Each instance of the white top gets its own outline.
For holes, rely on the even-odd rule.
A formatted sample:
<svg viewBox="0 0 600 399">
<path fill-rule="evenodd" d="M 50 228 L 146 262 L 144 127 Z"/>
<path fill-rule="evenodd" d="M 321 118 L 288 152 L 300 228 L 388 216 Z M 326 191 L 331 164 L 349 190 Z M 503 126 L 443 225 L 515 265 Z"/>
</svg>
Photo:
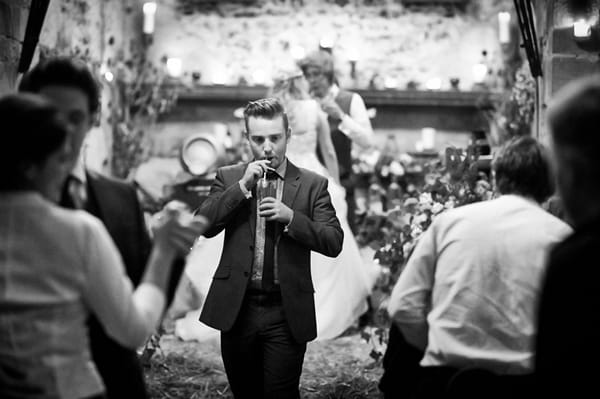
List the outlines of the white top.
<svg viewBox="0 0 600 399">
<path fill-rule="evenodd" d="M 533 202 L 518 196 L 505 195 L 494 200 L 463 206 L 446 212 L 438 216 L 422 236 L 392 292 L 388 308 L 390 314 L 410 343 L 426 349 L 421 366 L 444 365 L 458 367 L 478 366 L 502 374 L 522 374 L 532 371 L 533 347 L 535 334 L 536 304 L 549 249 L 571 233 L 571 228 L 562 221 L 546 212 Z"/>
<path fill-rule="evenodd" d="M 0 359 L 11 359 L 9 366 L 24 373 L 30 383 L 40 387 L 49 396 L 56 395 L 62 398 L 79 398 L 98 394 L 104 390 L 101 380 L 91 359 L 86 321 L 89 311 L 95 314 L 109 335 L 123 346 L 135 348 L 143 344 L 160 319 L 165 302 L 164 294 L 154 285 L 144 283 L 133 293 L 131 283 L 125 272 L 119 253 L 104 226 L 99 220 L 83 211 L 63 209 L 49 202 L 36 192 L 0 193 L 0 329 Z M 20 386 L 24 385 L 26 380 L 21 380 Z"/>
<path fill-rule="evenodd" d="M 340 131 L 350 138 L 355 143 L 359 146 L 364 148 L 369 147 L 372 143 L 372 139 L 374 134 L 372 128 L 365 104 L 361 96 L 356 93 L 352 93 L 349 114 L 344 114 L 338 127 Z M 333 84 L 329 90 L 329 94 L 332 98 L 336 98 L 339 93 L 340 89 L 337 85 Z"/>
</svg>

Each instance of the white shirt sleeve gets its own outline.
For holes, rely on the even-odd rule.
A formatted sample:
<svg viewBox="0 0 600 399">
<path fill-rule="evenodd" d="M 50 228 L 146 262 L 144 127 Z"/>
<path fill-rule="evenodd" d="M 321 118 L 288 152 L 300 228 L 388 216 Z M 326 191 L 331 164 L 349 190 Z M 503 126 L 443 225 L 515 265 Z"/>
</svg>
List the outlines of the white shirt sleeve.
<svg viewBox="0 0 600 399">
<path fill-rule="evenodd" d="M 435 269 L 436 249 L 435 242 L 434 223 L 429 228 L 421 237 L 393 289 L 388 306 L 388 311 L 390 316 L 400 329 L 408 342 L 422 349 L 427 345 L 427 315 L 431 308 L 431 293 L 433 286 Z"/>
<path fill-rule="evenodd" d="M 83 239 L 85 251 L 82 255 L 86 274 L 84 285 L 84 299 L 94 315 L 98 318 L 108 335 L 124 346 L 134 349 L 142 345 L 157 326 L 162 314 L 165 303 L 165 294 L 157 287 L 148 283 L 143 283 L 133 292 L 132 283 L 126 274 L 120 254 L 105 228 L 100 221 L 90 217 L 86 224 L 86 233 Z"/>
<path fill-rule="evenodd" d="M 369 147 L 372 143 L 373 132 L 372 128 L 365 104 L 361 96 L 356 93 L 353 93 L 351 101 L 349 115 L 343 115 L 339 128 L 344 133 L 357 144 L 362 147 Z"/>
</svg>

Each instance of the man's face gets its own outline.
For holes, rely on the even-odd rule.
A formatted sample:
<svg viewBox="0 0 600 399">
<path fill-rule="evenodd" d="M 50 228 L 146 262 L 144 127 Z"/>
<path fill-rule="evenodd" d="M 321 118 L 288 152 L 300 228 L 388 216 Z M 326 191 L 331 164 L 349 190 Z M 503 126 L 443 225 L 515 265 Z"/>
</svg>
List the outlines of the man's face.
<svg viewBox="0 0 600 399">
<path fill-rule="evenodd" d="M 86 94 L 82 90 L 75 87 L 56 85 L 49 85 L 41 88 L 39 93 L 49 99 L 59 110 L 62 116 L 67 123 L 69 134 L 67 139 L 70 149 L 70 155 L 72 163 L 75 163 L 80 152 L 84 140 L 92 125 L 92 116 L 89 110 L 89 100 Z"/>
<path fill-rule="evenodd" d="M 35 186 L 43 196 L 57 203 L 60 199 L 62 188 L 65 180 L 71 171 L 72 167 L 70 144 L 66 141 L 63 145 L 51 154 L 48 157 L 42 164 L 33 166 L 30 172 L 30 176 Z"/>
<path fill-rule="evenodd" d="M 327 93 L 330 87 L 330 83 L 322 69 L 318 67 L 314 66 L 307 66 L 304 71 L 304 75 L 309 85 L 311 95 L 320 98 L 324 97 Z"/>
<path fill-rule="evenodd" d="M 248 118 L 248 129 L 247 136 L 253 156 L 256 160 L 265 159 L 270 161 L 270 167 L 276 169 L 280 166 L 285 159 L 285 155 L 287 147 L 287 142 L 290 135 L 290 130 L 285 131 L 282 114 L 272 119 L 268 119 L 251 117 Z"/>
</svg>

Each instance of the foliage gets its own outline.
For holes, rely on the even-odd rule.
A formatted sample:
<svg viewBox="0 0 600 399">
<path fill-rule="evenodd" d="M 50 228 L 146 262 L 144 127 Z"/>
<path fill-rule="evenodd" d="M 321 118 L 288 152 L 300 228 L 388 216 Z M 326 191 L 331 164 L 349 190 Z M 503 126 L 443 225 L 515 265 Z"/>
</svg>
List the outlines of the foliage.
<svg viewBox="0 0 600 399">
<path fill-rule="evenodd" d="M 377 248 L 374 257 L 384 271 L 376 283 L 372 298 L 375 303 L 374 326 L 363 330 L 363 338 L 373 345 L 372 357 L 377 361 L 382 356 L 387 337 L 389 322 L 385 306 L 395 284 L 420 237 L 436 217 L 445 211 L 459 206 L 492 198 L 491 186 L 487 175 L 479 170 L 477 151 L 473 145 L 466 149 L 446 148 L 444 162 L 436 161 L 424 164 L 419 174 L 422 179 L 417 179 L 413 176 L 413 182 L 406 185 L 406 189 L 392 202 L 388 200 L 388 210 L 384 211 L 371 207 L 361 225 L 358 236 L 359 243 Z M 410 170 L 411 166 L 406 164 L 405 169 Z"/>
<path fill-rule="evenodd" d="M 495 107 L 495 111 L 492 111 L 489 115 L 493 126 L 498 130 L 495 139 L 498 145 L 513 137 L 526 135 L 530 135 L 535 112 L 536 98 L 536 90 L 534 77 L 532 77 L 527 63 L 524 63 L 516 70 L 514 83 L 510 91 L 505 94 Z"/>
<path fill-rule="evenodd" d="M 109 122 L 112 127 L 113 136 L 112 161 L 112 174 L 121 178 L 126 178 L 148 157 L 149 145 L 147 134 L 148 127 L 155 123 L 159 115 L 170 110 L 177 100 L 177 90 L 175 85 L 168 84 L 169 77 L 166 71 L 166 58 L 161 59 L 161 65 L 157 67 L 148 62 L 142 54 L 137 54 L 128 59 L 121 56 L 115 61 L 111 71 L 114 75 L 114 81 L 107 83 L 111 86 L 112 98 L 110 104 L 110 111 Z"/>
</svg>

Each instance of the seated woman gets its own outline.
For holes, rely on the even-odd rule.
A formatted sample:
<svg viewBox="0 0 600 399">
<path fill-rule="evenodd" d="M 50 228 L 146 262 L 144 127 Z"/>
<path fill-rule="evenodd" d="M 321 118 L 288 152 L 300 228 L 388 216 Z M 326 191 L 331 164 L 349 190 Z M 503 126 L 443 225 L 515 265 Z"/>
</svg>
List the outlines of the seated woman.
<svg viewBox="0 0 600 399">
<path fill-rule="evenodd" d="M 142 345 L 158 325 L 165 307 L 165 291 L 174 256 L 187 253 L 194 241 L 205 229 L 205 222 L 175 209 L 166 210 L 156 228 L 154 246 L 141 284 L 134 290 L 125 273 L 121 258 L 102 223 L 84 211 L 62 209 L 53 203 L 59 198 L 64 181 L 71 169 L 66 125 L 59 119 L 58 111 L 40 96 L 21 94 L 0 98 L 0 118 L 3 124 L 4 142 L 0 149 L 0 398 L 86 398 L 103 396 L 104 387 L 90 354 L 86 321 L 91 312 L 98 318 L 109 335 L 125 347 L 136 348 Z"/>
<path fill-rule="evenodd" d="M 283 103 L 289 118 L 292 134 L 288 143 L 286 155 L 291 162 L 298 166 L 320 174 L 329 179 L 328 190 L 344 233 L 343 250 L 337 258 L 330 258 L 314 252 L 311 255 L 311 273 L 315 290 L 315 307 L 317 323 L 317 340 L 331 339 L 340 335 L 358 319 L 368 308 L 367 299 L 381 270 L 373 261 L 364 261 L 347 221 L 347 208 L 344 189 L 339 183 L 338 165 L 334 148 L 332 143 L 326 115 L 322 112 L 318 103 L 309 96 L 307 83 L 300 70 L 291 68 L 281 73 L 276 79 L 270 95 L 276 97 Z M 188 260 L 187 274 L 203 296 L 206 294 L 214 271 L 201 266 L 209 264 L 216 268 L 223 243 L 223 233 L 218 236 L 203 242 L 193 251 Z M 216 336 L 216 332 L 198 322 L 199 312 L 189 312 L 186 317 L 176 322 L 176 334 L 185 339 L 194 339 L 203 341 Z M 317 156 L 317 144 L 321 147 L 325 166 L 320 162 Z"/>
</svg>

